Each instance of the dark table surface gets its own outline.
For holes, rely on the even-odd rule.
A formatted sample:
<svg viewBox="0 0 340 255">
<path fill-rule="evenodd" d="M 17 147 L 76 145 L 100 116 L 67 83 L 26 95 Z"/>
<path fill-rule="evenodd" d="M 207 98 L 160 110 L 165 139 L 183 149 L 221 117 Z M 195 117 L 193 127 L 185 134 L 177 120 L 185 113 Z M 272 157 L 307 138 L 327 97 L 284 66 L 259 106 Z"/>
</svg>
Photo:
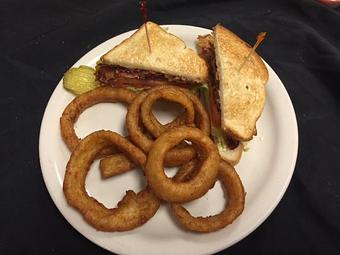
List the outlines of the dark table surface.
<svg viewBox="0 0 340 255">
<path fill-rule="evenodd" d="M 160 24 L 187 24 L 209 28 L 220 22 L 251 43 L 259 31 L 268 31 L 268 37 L 258 51 L 278 74 L 288 91 L 296 111 L 299 130 L 299 153 L 295 171 L 290 185 L 281 202 L 267 220 L 249 236 L 219 254 L 339 254 L 340 248 L 340 123 L 340 8 L 331 8 L 313 1 L 301 0 L 279 1 L 219 1 L 175 0 L 153 1 L 149 0 L 149 18 Z M 1 122 L 0 137 L 2 166 L 0 172 L 0 254 L 109 254 L 105 250 L 90 242 L 69 225 L 54 205 L 46 189 L 41 172 L 38 153 L 39 131 L 44 109 L 52 92 L 65 71 L 92 48 L 115 35 L 138 27 L 142 23 L 136 0 L 121 1 L 41 0 L 22 1 L 18 0 L 2 0 L 0 4 L 0 47 Z"/>
</svg>

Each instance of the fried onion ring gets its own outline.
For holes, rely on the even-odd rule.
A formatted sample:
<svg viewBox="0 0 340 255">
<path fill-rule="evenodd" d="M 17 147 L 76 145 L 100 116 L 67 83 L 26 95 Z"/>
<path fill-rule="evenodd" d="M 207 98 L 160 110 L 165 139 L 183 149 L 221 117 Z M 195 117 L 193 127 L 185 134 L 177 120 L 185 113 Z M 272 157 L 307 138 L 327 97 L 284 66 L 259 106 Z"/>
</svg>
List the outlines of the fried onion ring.
<svg viewBox="0 0 340 255">
<path fill-rule="evenodd" d="M 93 90 L 76 97 L 65 109 L 60 120 L 61 134 L 66 144 L 72 153 L 81 139 L 77 137 L 74 127 L 74 125 L 81 113 L 88 108 L 96 104 L 104 102 L 121 102 L 126 104 L 130 104 L 137 94 L 127 89 L 121 88 L 103 87 L 99 87 Z M 123 165 L 123 155 L 120 156 L 114 156 L 110 161 L 110 158 L 104 158 L 105 162 L 100 165 L 101 174 L 104 179 L 114 175 L 128 171 L 127 167 L 131 166 L 132 162 L 125 158 Z M 99 157 L 113 154 L 117 151 L 111 146 L 98 155 Z M 109 166 L 107 162 L 116 163 L 119 158 L 121 163 L 118 165 L 113 164 Z"/>
<path fill-rule="evenodd" d="M 164 133 L 153 143 L 149 152 L 145 169 L 145 174 L 148 180 L 149 185 L 158 197 L 166 201 L 177 203 L 181 203 L 191 201 L 204 195 L 214 184 L 216 180 L 218 172 L 218 168 L 220 159 L 218 151 L 216 146 L 210 138 L 197 128 L 192 128 L 183 126 L 183 127 L 174 128 Z M 198 152 L 201 163 L 200 167 L 196 175 L 191 179 L 186 182 L 176 182 L 169 178 L 165 175 L 163 165 L 165 158 L 167 152 L 172 148 L 183 140 L 187 140 L 191 141 Z"/>
<path fill-rule="evenodd" d="M 103 149 L 113 146 L 124 153 L 137 165 L 143 167 L 146 161 L 146 157 L 144 153 L 125 138 L 116 133 L 109 131 L 96 131 L 81 140 L 76 148 L 72 153 L 66 169 L 63 186 L 63 190 L 68 204 L 80 211 L 86 221 L 98 230 L 105 231 L 125 231 L 133 229 L 147 222 L 156 212 L 161 204 L 158 198 L 147 188 L 137 193 L 129 190 L 124 197 L 118 204 L 117 208 L 109 209 L 92 197 L 88 195 L 85 189 L 85 180 L 91 164 L 98 156 Z"/>
<path fill-rule="evenodd" d="M 132 102 L 136 95 L 137 94 L 127 89 L 121 88 L 103 87 L 99 87 L 95 89 L 74 98 L 71 102 L 65 109 L 60 119 L 61 134 L 66 144 L 71 152 L 75 149 L 81 139 L 77 137 L 74 127 L 74 125 L 81 113 L 88 108 L 96 104 L 104 102 L 122 102 L 128 104 Z"/>
<path fill-rule="evenodd" d="M 153 91 L 164 88 L 171 88 L 180 91 L 184 94 L 192 101 L 195 112 L 195 123 L 198 128 L 208 135 L 210 134 L 210 121 L 209 116 L 205 108 L 198 97 L 195 95 L 189 90 L 181 87 L 169 86 L 160 86 L 158 87 L 153 88 L 148 92 L 150 93 Z M 185 114 L 182 114 L 176 118 L 176 119 L 171 122 L 166 124 L 167 125 L 162 125 L 154 116 L 151 111 L 150 116 L 149 116 L 153 124 L 159 130 L 159 134 L 169 129 L 180 126 L 185 125 Z M 159 137 L 154 134 L 152 134 L 156 137 Z"/>
<path fill-rule="evenodd" d="M 126 126 L 131 140 L 146 153 L 148 153 L 154 141 L 150 139 L 147 135 L 144 134 L 142 129 L 140 126 L 140 108 L 142 103 L 149 93 L 145 91 L 143 91 L 135 98 L 129 106 L 127 115 L 126 116 Z M 175 166 L 180 165 L 192 159 L 196 154 L 195 149 L 191 146 L 187 146 L 179 148 L 174 148 L 167 153 L 165 160 L 165 164 L 168 166 Z"/>
<path fill-rule="evenodd" d="M 154 137 L 158 137 L 164 132 L 164 128 L 159 128 L 159 123 L 156 119 L 152 113 L 152 107 L 155 102 L 160 99 L 164 99 L 168 101 L 176 102 L 183 106 L 187 110 L 183 113 L 184 115 L 184 124 L 188 126 L 192 125 L 194 122 L 195 114 L 192 101 L 183 93 L 179 90 L 174 88 L 168 87 L 162 87 L 152 91 L 149 93 L 141 105 L 141 118 L 143 123 L 146 128 Z"/>
<path fill-rule="evenodd" d="M 219 167 L 218 178 L 222 183 L 222 185 L 227 197 L 227 202 L 224 210 L 220 213 L 213 216 L 203 217 L 194 217 L 181 205 L 175 203 L 171 204 L 171 210 L 177 220 L 187 229 L 192 231 L 205 233 L 219 230 L 232 223 L 244 210 L 245 198 L 245 193 L 243 185 L 237 173 L 233 167 L 225 161 L 221 161 Z M 181 168 L 174 178 L 177 181 L 188 181 L 195 170 L 195 163 L 189 162 L 186 166 Z"/>
<path fill-rule="evenodd" d="M 184 88 L 177 87 L 171 86 L 160 86 L 151 89 L 145 93 L 149 93 L 165 88 L 170 88 L 175 89 L 180 91 L 188 97 L 192 102 L 195 112 L 195 122 L 198 127 L 206 134 L 210 134 L 210 122 L 208 114 L 201 102 L 195 95 L 188 90 Z M 103 179 L 122 173 L 134 168 L 130 160 L 123 155 L 109 157 L 101 159 L 100 166 L 101 175 Z M 168 166 L 177 166 L 182 164 L 186 162 L 192 158 L 192 153 L 186 149 L 184 150 L 173 150 L 168 156 L 167 154 L 165 165 Z M 185 124 L 185 113 L 179 116 L 173 121 L 165 125 L 158 122 L 151 112 L 150 117 L 157 129 L 163 132 L 168 129 L 183 125 Z M 134 129 L 142 140 L 138 140 L 142 143 L 135 143 L 138 145 L 149 143 L 149 147 L 152 142 L 151 138 L 143 134 L 142 130 Z M 139 102 L 144 102 L 141 98 Z M 134 124 L 138 123 L 138 119 Z M 147 150 L 148 147 L 143 147 Z M 139 111 L 137 108 L 137 112 Z"/>
</svg>

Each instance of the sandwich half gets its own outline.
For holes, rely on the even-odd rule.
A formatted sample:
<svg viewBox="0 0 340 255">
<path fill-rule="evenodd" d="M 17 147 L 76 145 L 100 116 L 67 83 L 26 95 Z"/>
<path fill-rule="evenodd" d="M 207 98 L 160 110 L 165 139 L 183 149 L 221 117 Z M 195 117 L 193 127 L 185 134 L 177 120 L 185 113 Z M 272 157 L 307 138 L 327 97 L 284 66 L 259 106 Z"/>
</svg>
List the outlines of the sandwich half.
<svg viewBox="0 0 340 255">
<path fill-rule="evenodd" d="M 174 35 L 169 33 L 158 25 L 152 22 L 147 22 L 147 27 L 151 49 L 149 50 L 145 27 L 145 25 L 141 26 L 135 33 L 101 57 L 101 60 L 96 69 L 96 79 L 103 85 L 108 85 L 122 87 L 126 86 L 135 87 L 151 87 L 164 84 L 188 87 L 198 85 L 208 81 L 208 69 L 204 60 L 193 50 L 187 47 L 185 43 L 179 38 Z"/>
<path fill-rule="evenodd" d="M 231 31 L 220 25 L 214 27 L 212 35 L 198 36 L 198 47 L 200 50 L 200 55 L 207 61 L 209 68 L 209 89 L 210 93 L 209 108 L 210 115 L 212 122 L 212 129 L 222 131 L 229 149 L 225 150 L 227 154 L 234 152 L 232 156 L 234 161 L 242 152 L 242 142 L 251 140 L 256 133 L 256 123 L 262 112 L 264 107 L 266 97 L 265 90 L 265 85 L 268 80 L 268 71 L 260 56 L 255 52 L 251 53 L 252 49 L 249 45 Z"/>
</svg>

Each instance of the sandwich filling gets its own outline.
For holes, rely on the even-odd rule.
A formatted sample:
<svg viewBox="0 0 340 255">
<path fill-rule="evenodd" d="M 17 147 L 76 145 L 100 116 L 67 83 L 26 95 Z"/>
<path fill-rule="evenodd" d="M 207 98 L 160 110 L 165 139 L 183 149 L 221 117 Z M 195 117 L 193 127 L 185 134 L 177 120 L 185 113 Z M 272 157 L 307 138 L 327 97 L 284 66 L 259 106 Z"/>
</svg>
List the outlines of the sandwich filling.
<svg viewBox="0 0 340 255">
<path fill-rule="evenodd" d="M 200 53 L 201 57 L 205 60 L 208 65 L 209 71 L 209 91 L 212 93 L 209 93 L 209 108 L 212 125 L 214 128 L 221 129 L 221 106 L 219 90 L 219 79 L 218 72 L 216 64 L 216 59 L 215 55 L 214 44 L 212 35 L 207 35 L 203 36 L 198 36 L 198 48 L 200 49 Z M 225 134 L 224 136 L 226 144 L 230 149 L 234 149 L 239 146 L 239 141 L 235 140 L 229 135 Z"/>
<path fill-rule="evenodd" d="M 221 110 L 220 105 L 219 86 L 218 75 L 215 56 L 213 39 L 211 35 L 204 36 L 198 36 L 198 45 L 201 51 L 200 54 L 205 60 L 208 65 L 209 73 L 209 91 L 211 91 L 209 99 L 210 103 L 210 107 L 212 122 L 215 127 L 221 127 Z"/>
<path fill-rule="evenodd" d="M 184 87 L 198 86 L 200 84 L 190 81 L 186 80 L 182 77 L 165 74 L 148 70 L 137 69 L 127 68 L 121 66 L 115 65 L 110 65 L 102 63 L 97 65 L 96 71 L 95 75 L 97 80 L 103 85 L 108 85 L 114 87 L 129 87 L 144 88 L 157 86 L 162 85 L 172 85 Z"/>
</svg>

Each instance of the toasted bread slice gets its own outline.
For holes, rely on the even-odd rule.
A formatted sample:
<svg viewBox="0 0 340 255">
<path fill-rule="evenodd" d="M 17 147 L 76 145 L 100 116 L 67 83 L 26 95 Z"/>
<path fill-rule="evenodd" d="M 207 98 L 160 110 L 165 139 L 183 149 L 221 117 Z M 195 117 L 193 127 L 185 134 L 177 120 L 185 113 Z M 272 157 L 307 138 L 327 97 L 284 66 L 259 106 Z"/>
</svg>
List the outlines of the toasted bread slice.
<svg viewBox="0 0 340 255">
<path fill-rule="evenodd" d="M 219 87 L 220 91 L 222 128 L 230 135 L 234 138 L 241 141 L 246 141 L 251 140 L 256 133 L 256 122 L 260 116 L 263 110 L 266 96 L 265 91 L 265 85 L 268 79 L 268 72 L 266 67 L 261 58 L 254 52 L 240 70 L 239 69 L 251 50 L 251 47 L 236 35 L 221 25 L 214 26 L 213 34 L 218 76 L 220 83 Z"/>
<path fill-rule="evenodd" d="M 134 34 L 122 42 L 100 58 L 105 64 L 116 65 L 128 68 L 148 70 L 174 76 L 178 76 L 184 79 L 198 83 L 205 83 L 208 79 L 208 69 L 204 60 L 193 50 L 187 47 L 183 41 L 174 35 L 170 34 L 158 25 L 151 22 L 147 22 L 147 27 L 149 35 L 151 47 L 151 53 L 149 50 L 146 34 L 145 27 L 143 24 Z"/>
</svg>

